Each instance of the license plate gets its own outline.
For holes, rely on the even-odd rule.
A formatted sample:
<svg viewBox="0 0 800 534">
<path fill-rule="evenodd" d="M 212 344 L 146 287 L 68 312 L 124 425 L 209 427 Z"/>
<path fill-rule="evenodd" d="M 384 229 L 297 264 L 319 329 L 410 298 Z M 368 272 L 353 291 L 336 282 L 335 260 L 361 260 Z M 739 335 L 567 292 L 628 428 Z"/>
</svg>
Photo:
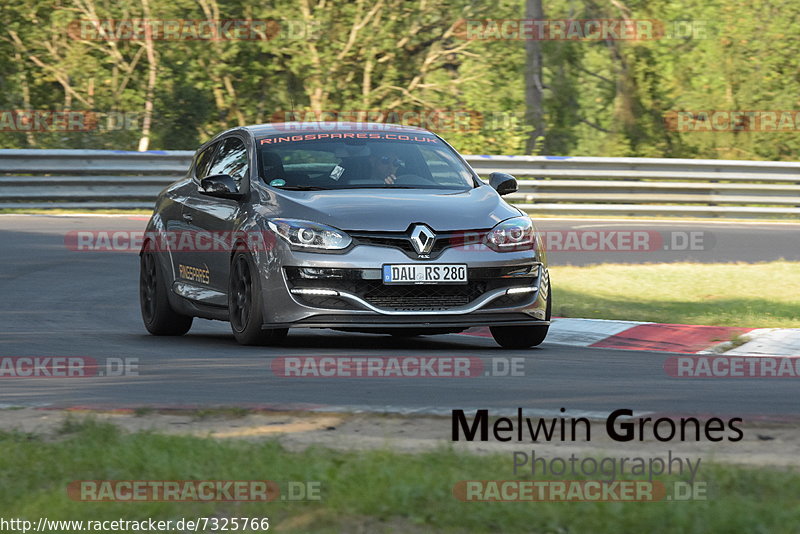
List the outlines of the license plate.
<svg viewBox="0 0 800 534">
<path fill-rule="evenodd" d="M 398 264 L 390 265 L 383 265 L 383 280 L 384 284 L 462 284 L 467 282 L 467 266 L 464 264 Z"/>
</svg>

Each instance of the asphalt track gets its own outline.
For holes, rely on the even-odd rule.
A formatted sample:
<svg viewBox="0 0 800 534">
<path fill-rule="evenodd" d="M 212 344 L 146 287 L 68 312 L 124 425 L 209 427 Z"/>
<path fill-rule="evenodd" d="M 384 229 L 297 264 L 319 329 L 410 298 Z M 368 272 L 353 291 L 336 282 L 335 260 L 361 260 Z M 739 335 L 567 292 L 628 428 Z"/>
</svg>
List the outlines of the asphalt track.
<svg viewBox="0 0 800 534">
<path fill-rule="evenodd" d="M 386 336 L 303 330 L 293 331 L 282 348 L 240 347 L 234 341 L 226 323 L 197 320 L 189 335 L 178 338 L 149 337 L 141 324 L 137 296 L 138 258 L 134 253 L 82 252 L 66 249 L 63 235 L 70 230 L 143 229 L 143 218 L 0 216 L 0 356 L 86 356 L 98 359 L 133 358 L 138 365 L 138 376 L 75 378 L 0 378 L 0 406 L 89 406 L 100 407 L 244 405 L 251 406 L 338 408 L 409 412 L 446 412 L 453 408 L 490 408 L 503 413 L 520 406 L 532 411 L 607 412 L 620 408 L 674 414 L 785 417 L 800 415 L 800 394 L 793 379 L 674 379 L 663 371 L 664 353 L 579 348 L 546 343 L 531 351 L 503 351 L 491 339 L 460 334 L 400 340 Z M 787 224 L 635 223 L 630 221 L 546 220 L 541 228 L 643 228 L 661 231 L 706 231 L 715 238 L 710 250 L 637 253 L 551 253 L 551 263 L 698 261 L 762 261 L 782 258 L 800 260 L 800 226 Z M 525 357 L 525 376 L 460 378 L 280 378 L 271 373 L 270 362 L 280 356 L 412 356 L 475 356 L 483 359 Z"/>
</svg>

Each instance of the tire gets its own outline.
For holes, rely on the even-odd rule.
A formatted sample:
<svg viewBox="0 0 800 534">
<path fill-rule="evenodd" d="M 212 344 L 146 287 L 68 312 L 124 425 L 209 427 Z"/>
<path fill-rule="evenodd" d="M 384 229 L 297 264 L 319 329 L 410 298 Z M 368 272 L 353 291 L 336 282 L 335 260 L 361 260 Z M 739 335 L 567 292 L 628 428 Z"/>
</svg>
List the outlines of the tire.
<svg viewBox="0 0 800 534">
<path fill-rule="evenodd" d="M 490 327 L 490 331 L 494 339 L 499 345 L 505 349 L 525 349 L 540 345 L 545 340 L 550 326 L 533 325 L 531 326 L 510 326 Z M 549 321 L 551 317 L 552 299 L 552 291 L 548 280 L 548 287 L 545 320 Z"/>
<path fill-rule="evenodd" d="M 150 334 L 160 336 L 179 336 L 187 333 L 190 329 L 193 321 L 193 317 L 180 314 L 174 311 L 168 302 L 166 281 L 160 267 L 155 253 L 149 250 L 149 245 L 142 254 L 140 260 L 140 274 L 139 291 L 141 315 L 146 329 Z"/>
<path fill-rule="evenodd" d="M 228 297 L 229 318 L 233 335 L 241 345 L 274 345 L 282 341 L 288 333 L 288 329 L 262 329 L 263 317 L 262 295 L 259 278 L 255 264 L 251 256 L 248 252 L 241 251 L 234 254 L 231 264 Z"/>
</svg>

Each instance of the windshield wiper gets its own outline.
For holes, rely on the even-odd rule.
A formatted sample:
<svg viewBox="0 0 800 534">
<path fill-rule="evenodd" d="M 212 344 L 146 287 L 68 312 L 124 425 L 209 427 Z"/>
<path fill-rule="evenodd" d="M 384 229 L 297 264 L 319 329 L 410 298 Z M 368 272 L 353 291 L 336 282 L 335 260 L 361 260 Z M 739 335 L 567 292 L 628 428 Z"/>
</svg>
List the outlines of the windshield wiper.
<svg viewBox="0 0 800 534">
<path fill-rule="evenodd" d="M 317 186 L 281 186 L 276 189 L 286 190 L 299 191 L 308 191 L 329 190 L 333 188 Z"/>
<path fill-rule="evenodd" d="M 344 189 L 421 189 L 423 188 L 413 186 L 381 185 L 371 185 L 365 184 L 363 185 L 358 185 L 341 188 Z"/>
</svg>

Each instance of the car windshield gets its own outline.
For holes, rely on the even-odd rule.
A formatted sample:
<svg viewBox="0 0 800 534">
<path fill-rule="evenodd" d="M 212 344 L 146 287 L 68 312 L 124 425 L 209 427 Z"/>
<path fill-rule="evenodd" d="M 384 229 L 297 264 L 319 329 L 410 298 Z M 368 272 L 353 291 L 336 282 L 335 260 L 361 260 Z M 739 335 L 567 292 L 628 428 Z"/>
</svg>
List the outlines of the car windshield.
<svg viewBox="0 0 800 534">
<path fill-rule="evenodd" d="M 453 150 L 433 135 L 389 133 L 349 133 L 327 133 L 274 135 L 259 140 L 262 179 L 269 185 L 280 189 L 301 190 L 370 188 L 395 188 L 464 190 L 478 186 L 471 171 L 455 154 Z"/>
</svg>

